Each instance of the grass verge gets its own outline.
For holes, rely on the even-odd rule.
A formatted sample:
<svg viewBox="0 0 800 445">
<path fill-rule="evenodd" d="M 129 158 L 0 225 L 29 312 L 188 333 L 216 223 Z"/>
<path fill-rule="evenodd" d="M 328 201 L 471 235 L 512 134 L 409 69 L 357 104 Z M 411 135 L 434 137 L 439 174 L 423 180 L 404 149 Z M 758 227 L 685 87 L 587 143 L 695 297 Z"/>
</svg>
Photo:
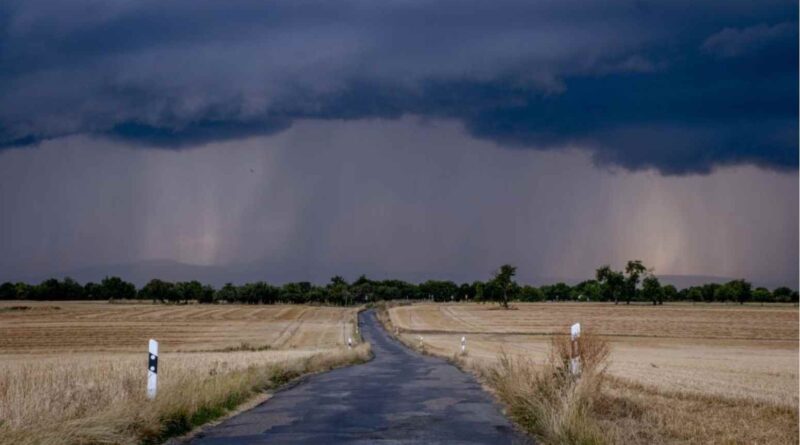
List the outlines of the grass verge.
<svg viewBox="0 0 800 445">
<path fill-rule="evenodd" d="M 351 349 L 338 349 L 264 365 L 227 368 L 202 369 L 184 368 L 173 370 L 159 388 L 158 397 L 152 401 L 145 399 L 140 383 L 123 380 L 114 384 L 120 383 L 120 392 L 110 399 L 100 383 L 90 383 L 90 387 L 80 389 L 80 406 L 74 406 L 70 416 L 59 418 L 56 412 L 48 413 L 49 400 L 38 400 L 42 417 L 26 424 L 13 425 L 8 422 L 0 423 L 0 445 L 63 444 L 67 445 L 116 444 L 154 444 L 187 432 L 195 427 L 220 417 L 263 391 L 276 388 L 304 374 L 327 371 L 334 368 L 362 362 L 370 358 L 369 344 L 361 344 Z M 80 380 L 81 375 L 61 375 L 66 380 Z M 0 396 L 10 393 L 8 386 L 0 385 Z M 50 394 L 54 399 L 65 394 Z M 28 376 L 33 382 L 37 376 Z"/>
<path fill-rule="evenodd" d="M 596 415 L 605 374 L 605 365 L 610 350 L 606 341 L 586 332 L 579 340 L 579 346 L 582 370 L 578 377 L 570 373 L 570 346 L 567 337 L 553 337 L 549 359 L 543 366 L 536 366 L 528 360 L 512 358 L 502 353 L 498 363 L 484 372 L 485 380 L 507 407 L 508 413 L 516 423 L 541 442 L 547 444 L 605 444 L 611 442 L 602 428 Z"/>
<path fill-rule="evenodd" d="M 584 335 L 581 339 L 589 357 L 583 356 L 584 371 L 579 379 L 571 379 L 568 372 L 568 352 L 566 336 L 554 338 L 551 348 L 551 358 L 543 365 L 502 355 L 497 364 L 482 370 L 483 378 L 504 403 L 515 422 L 544 444 L 623 444 L 627 445 L 696 444 L 798 444 L 798 408 L 742 398 L 738 399 L 718 396 L 666 390 L 635 383 L 605 374 L 607 350 L 603 340 Z"/>
</svg>

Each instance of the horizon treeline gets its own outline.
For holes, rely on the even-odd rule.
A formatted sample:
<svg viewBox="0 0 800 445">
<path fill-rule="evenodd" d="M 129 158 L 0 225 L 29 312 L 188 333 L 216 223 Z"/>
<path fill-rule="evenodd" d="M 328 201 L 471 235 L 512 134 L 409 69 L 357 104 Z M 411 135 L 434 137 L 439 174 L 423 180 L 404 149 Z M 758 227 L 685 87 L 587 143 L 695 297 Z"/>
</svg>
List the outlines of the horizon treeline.
<svg viewBox="0 0 800 445">
<path fill-rule="evenodd" d="M 502 265 L 490 280 L 461 283 L 445 280 L 430 280 L 417 284 L 392 279 L 372 280 L 363 275 L 351 283 L 336 275 L 325 285 L 315 285 L 307 281 L 286 283 L 278 286 L 261 281 L 237 285 L 228 283 L 218 289 L 195 281 L 170 282 L 155 278 L 139 289 L 133 284 L 118 277 L 106 277 L 99 283 L 90 282 L 83 285 L 70 278 L 60 280 L 52 278 L 35 285 L 22 282 L 0 284 L 0 300 L 49 300 L 53 301 L 138 299 L 166 303 L 183 303 L 193 301 L 210 304 L 216 303 L 271 304 L 275 303 L 350 305 L 381 300 L 412 300 L 498 302 L 506 305 L 510 301 L 530 302 L 545 301 L 600 301 L 629 302 L 645 301 L 661 305 L 664 301 L 723 302 L 798 303 L 798 292 L 787 287 L 779 287 L 772 290 L 762 287 L 753 288 L 750 283 L 742 279 L 722 284 L 710 283 L 678 290 L 674 285 L 661 285 L 657 277 L 638 260 L 628 261 L 624 271 L 615 271 L 606 265 L 596 270 L 596 277 L 571 286 L 563 282 L 543 286 L 519 285 L 513 279 L 517 269 L 510 265 Z"/>
</svg>

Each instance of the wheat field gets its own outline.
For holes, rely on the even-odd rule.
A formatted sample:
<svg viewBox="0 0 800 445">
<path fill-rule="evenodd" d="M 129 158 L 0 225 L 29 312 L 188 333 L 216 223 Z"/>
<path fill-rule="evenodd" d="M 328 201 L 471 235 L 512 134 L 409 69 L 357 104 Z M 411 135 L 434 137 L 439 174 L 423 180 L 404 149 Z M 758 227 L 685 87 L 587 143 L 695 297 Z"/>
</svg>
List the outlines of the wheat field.
<svg viewBox="0 0 800 445">
<path fill-rule="evenodd" d="M 354 337 L 355 309 L 299 306 L 223 306 L 127 304 L 72 302 L 16 302 L 0 304 L 0 443 L 138 443 L 144 438 L 159 438 L 171 428 L 163 419 L 177 416 L 184 423 L 197 423 L 220 406 L 230 409 L 262 388 L 281 383 L 285 377 L 328 368 L 366 358 L 367 345 L 350 350 L 345 346 L 348 337 Z M 150 337 L 159 340 L 159 395 L 154 403 L 145 399 L 147 342 Z"/>
<path fill-rule="evenodd" d="M 798 308 L 793 306 L 758 306 L 677 304 L 661 306 L 572 303 L 520 303 L 508 311 L 492 305 L 470 304 L 421 304 L 394 307 L 389 310 L 390 323 L 407 344 L 423 346 L 427 352 L 451 358 L 460 352 L 461 336 L 466 337 L 467 355 L 458 359 L 469 367 L 481 369 L 493 366 L 501 354 L 538 363 L 546 362 L 552 335 L 567 335 L 571 323 L 580 322 L 583 328 L 608 340 L 611 350 L 607 372 L 613 383 L 608 389 L 610 399 L 623 400 L 622 406 L 647 406 L 639 414 L 610 419 L 609 429 L 616 429 L 622 443 L 797 443 L 798 381 Z"/>
</svg>

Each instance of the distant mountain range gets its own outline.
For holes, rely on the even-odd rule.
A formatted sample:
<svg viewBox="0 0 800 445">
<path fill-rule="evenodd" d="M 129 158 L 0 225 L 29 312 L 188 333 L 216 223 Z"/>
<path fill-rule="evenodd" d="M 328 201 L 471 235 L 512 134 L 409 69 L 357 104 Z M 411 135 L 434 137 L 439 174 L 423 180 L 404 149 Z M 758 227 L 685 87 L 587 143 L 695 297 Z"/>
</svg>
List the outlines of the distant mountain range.
<svg viewBox="0 0 800 445">
<path fill-rule="evenodd" d="M 69 276 L 81 283 L 92 281 L 97 282 L 108 276 L 118 276 L 139 286 L 143 285 L 154 278 L 170 281 L 186 281 L 195 280 L 218 287 L 228 282 L 239 284 L 261 280 L 274 283 L 282 283 L 290 281 L 311 281 L 319 284 L 326 283 L 335 273 L 319 276 L 321 271 L 315 270 L 313 266 L 299 266 L 290 262 L 273 263 L 261 262 L 221 266 L 193 265 L 171 260 L 148 260 L 137 262 L 87 267 L 69 270 L 44 276 L 37 275 L 23 276 L 0 276 L 0 281 L 25 281 L 31 283 L 37 283 L 52 277 L 61 278 Z M 658 275 L 662 285 L 671 284 L 679 289 L 709 283 L 724 283 L 737 278 L 705 275 Z M 537 286 L 562 282 L 570 285 L 574 285 L 588 278 L 537 277 L 529 282 Z M 798 284 L 754 280 L 750 280 L 755 288 L 762 286 L 771 289 L 782 286 L 787 286 L 796 290 Z M 377 279 L 390 278 L 382 274 L 374 274 L 369 271 L 364 271 L 368 277 Z M 417 280 L 406 278 L 410 281 L 423 281 L 429 278 Z M 525 283 L 529 280 L 519 280 Z"/>
</svg>

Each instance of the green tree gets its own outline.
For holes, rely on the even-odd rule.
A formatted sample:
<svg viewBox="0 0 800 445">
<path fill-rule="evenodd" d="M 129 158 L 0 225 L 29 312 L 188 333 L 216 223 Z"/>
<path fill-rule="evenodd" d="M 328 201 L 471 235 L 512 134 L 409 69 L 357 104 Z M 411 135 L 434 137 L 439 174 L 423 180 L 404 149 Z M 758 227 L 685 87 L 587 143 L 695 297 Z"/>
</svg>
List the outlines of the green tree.
<svg viewBox="0 0 800 445">
<path fill-rule="evenodd" d="M 605 292 L 609 299 L 613 299 L 614 303 L 618 305 L 620 293 L 623 291 L 625 284 L 625 278 L 622 272 L 612 270 L 609 265 L 605 265 L 596 270 L 596 280 L 604 286 Z"/>
<path fill-rule="evenodd" d="M 694 302 L 699 302 L 704 300 L 704 293 L 702 288 L 694 286 L 690 288 L 687 294 L 688 299 Z"/>
<path fill-rule="evenodd" d="M 312 287 L 309 282 L 295 282 L 284 284 L 280 290 L 280 297 L 283 301 L 296 304 L 301 304 L 308 301 L 308 295 Z"/>
<path fill-rule="evenodd" d="M 151 279 L 139 292 L 142 299 L 151 299 L 155 302 L 158 301 L 163 303 L 166 302 L 172 302 L 177 300 L 177 293 L 174 284 L 169 282 L 163 281 L 159 279 Z"/>
<path fill-rule="evenodd" d="M 716 283 L 708 283 L 701 286 L 703 297 L 703 301 L 708 302 L 714 302 L 717 294 L 717 290 L 722 286 Z"/>
<path fill-rule="evenodd" d="M 97 283 L 91 282 L 87 282 L 84 286 L 84 298 L 91 300 L 98 300 L 102 298 L 99 295 L 100 291 L 100 287 Z"/>
<path fill-rule="evenodd" d="M 98 299 L 104 299 L 108 300 L 113 299 L 134 299 L 137 293 L 136 288 L 133 284 L 125 281 L 118 277 L 114 276 L 110 277 L 106 276 L 101 282 L 95 291 Z"/>
<path fill-rule="evenodd" d="M 519 297 L 521 301 L 531 302 L 542 301 L 544 300 L 544 296 L 542 292 L 537 288 L 529 285 L 521 286 Z"/>
<path fill-rule="evenodd" d="M 736 295 L 733 288 L 727 284 L 723 284 L 715 288 L 714 297 L 714 301 L 721 302 L 733 301 L 736 297 Z"/>
<path fill-rule="evenodd" d="M 626 263 L 625 272 L 627 275 L 625 282 L 625 288 L 626 304 L 630 304 L 631 299 L 636 299 L 637 287 L 641 276 L 647 273 L 647 269 L 643 264 L 641 260 L 631 260 Z"/>
<path fill-rule="evenodd" d="M 349 286 L 346 280 L 342 277 L 337 275 L 331 278 L 329 283 L 327 286 L 328 294 L 333 303 L 339 305 L 348 305 L 350 297 Z"/>
<path fill-rule="evenodd" d="M 449 301 L 457 295 L 459 288 L 457 284 L 451 281 L 429 280 L 419 285 L 419 290 L 421 293 L 423 298 L 431 298 L 435 301 Z"/>
<path fill-rule="evenodd" d="M 0 287 L 0 300 L 13 300 L 17 299 L 16 287 L 13 283 L 9 282 L 4 282 Z"/>
<path fill-rule="evenodd" d="M 648 275 L 643 279 L 642 284 L 642 293 L 643 297 L 652 301 L 653 305 L 658 305 L 663 304 L 663 290 L 657 277 L 653 275 Z"/>
<path fill-rule="evenodd" d="M 785 303 L 792 302 L 792 291 L 790 288 L 783 286 L 785 287 L 779 287 L 773 290 L 773 300 L 777 302 L 783 302 Z"/>
<path fill-rule="evenodd" d="M 364 302 L 368 301 L 373 292 L 374 282 L 366 277 L 365 275 L 361 275 L 350 287 L 350 291 L 354 297 L 351 301 L 351 303 L 355 301 Z"/>
<path fill-rule="evenodd" d="M 203 287 L 201 283 L 195 280 L 187 282 L 180 282 L 176 283 L 175 288 L 177 300 L 178 302 L 182 301 L 188 303 L 191 301 L 199 301 L 203 299 Z"/>
<path fill-rule="evenodd" d="M 84 288 L 78 283 L 70 277 L 66 277 L 61 285 L 61 290 L 62 298 L 66 300 L 80 300 L 84 298 Z"/>
<path fill-rule="evenodd" d="M 571 298 L 572 290 L 568 284 L 561 282 L 556 283 L 556 284 L 549 287 L 548 292 L 552 300 L 559 301 L 570 300 Z"/>
<path fill-rule="evenodd" d="M 603 296 L 603 287 L 597 280 L 585 280 L 572 288 L 573 299 L 580 301 L 601 301 Z"/>
<path fill-rule="evenodd" d="M 475 283 L 474 281 L 475 293 L 475 301 L 482 302 L 486 301 L 486 295 L 485 297 L 486 288 L 486 284 L 482 282 L 478 281 L 476 281 Z"/>
<path fill-rule="evenodd" d="M 763 303 L 771 301 L 772 295 L 770 291 L 766 288 L 762 287 L 757 287 L 759 288 L 754 289 L 752 293 L 752 300 L 758 302 Z"/>
<path fill-rule="evenodd" d="M 216 292 L 213 286 L 209 285 L 203 285 L 201 292 L 198 298 L 198 302 L 206 304 L 214 303 L 214 299 Z"/>
<path fill-rule="evenodd" d="M 475 283 L 469 284 L 471 283 L 462 283 L 459 287 L 458 293 L 457 300 L 461 301 L 464 300 L 471 300 L 475 298 L 476 294 L 476 290 Z"/>
<path fill-rule="evenodd" d="M 16 282 L 15 286 L 17 298 L 18 300 L 22 300 L 33 299 L 35 292 L 33 286 L 23 282 Z"/>
<path fill-rule="evenodd" d="M 504 308 L 508 309 L 509 293 L 516 284 L 513 279 L 516 273 L 516 267 L 508 264 L 504 264 L 496 271 L 492 281 L 501 291 L 502 298 L 501 303 Z"/>
<path fill-rule="evenodd" d="M 664 300 L 669 301 L 676 301 L 679 297 L 679 293 L 674 285 L 670 284 L 662 287 L 663 291 Z"/>
<path fill-rule="evenodd" d="M 231 283 L 229 282 L 217 291 L 214 297 L 216 301 L 224 301 L 228 303 L 232 303 L 239 300 L 239 295 L 238 288 Z"/>
<path fill-rule="evenodd" d="M 732 299 L 740 303 L 738 304 L 743 304 L 746 302 L 751 300 L 752 296 L 752 284 L 743 279 L 739 279 L 728 282 L 726 285 L 729 289 L 729 291 L 733 297 Z"/>
<path fill-rule="evenodd" d="M 336 285 L 343 286 L 348 286 L 348 284 L 346 280 L 342 277 L 338 275 L 331 277 L 329 285 L 332 286 L 338 286 Z"/>
<path fill-rule="evenodd" d="M 34 300 L 62 300 L 61 290 L 61 286 L 58 280 L 53 278 L 51 278 L 44 281 L 37 286 L 34 287 L 32 295 Z"/>
</svg>

